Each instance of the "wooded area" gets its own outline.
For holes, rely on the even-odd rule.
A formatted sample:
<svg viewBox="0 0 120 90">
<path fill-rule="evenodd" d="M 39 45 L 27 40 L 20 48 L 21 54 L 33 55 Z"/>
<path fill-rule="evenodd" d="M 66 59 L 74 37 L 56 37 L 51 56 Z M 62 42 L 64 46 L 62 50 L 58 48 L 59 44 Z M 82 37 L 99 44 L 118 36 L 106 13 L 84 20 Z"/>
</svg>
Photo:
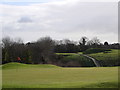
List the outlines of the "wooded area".
<svg viewBox="0 0 120 90">
<path fill-rule="evenodd" d="M 52 40 L 52 38 L 48 37 L 43 37 L 39 39 L 38 40 L 33 42 L 23 43 L 22 39 L 20 39 L 20 38 L 16 40 L 17 39 L 13 40 L 12 38 L 8 37 L 4 37 L 2 40 L 2 45 L 1 43 L 2 51 L 2 63 L 14 62 L 18 62 L 17 58 L 19 57 L 21 59 L 20 62 L 24 63 L 41 64 L 55 64 L 63 57 L 60 55 L 55 54 L 58 53 L 72 53 L 83 52 L 88 49 L 93 48 L 110 49 L 120 49 L 120 45 L 119 43 L 109 44 L 107 41 L 103 43 L 101 43 L 99 39 L 96 37 L 91 40 L 90 40 L 86 37 L 82 37 L 78 42 L 72 41 L 68 39 L 60 40 Z"/>
</svg>

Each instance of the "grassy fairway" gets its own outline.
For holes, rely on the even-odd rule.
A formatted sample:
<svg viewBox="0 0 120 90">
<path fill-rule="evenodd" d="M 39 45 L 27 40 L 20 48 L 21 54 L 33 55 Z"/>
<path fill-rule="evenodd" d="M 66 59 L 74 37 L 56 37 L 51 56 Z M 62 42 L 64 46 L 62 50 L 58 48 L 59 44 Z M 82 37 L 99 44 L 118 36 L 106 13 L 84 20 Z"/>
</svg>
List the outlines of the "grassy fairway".
<svg viewBox="0 0 120 90">
<path fill-rule="evenodd" d="M 100 53 L 89 54 L 87 55 L 91 56 L 96 59 L 100 61 L 101 61 L 102 65 L 105 66 L 109 66 L 118 65 L 118 62 L 119 58 L 118 57 L 120 54 L 119 55 L 120 50 L 115 49 L 117 50 L 113 49 L 107 53 L 102 52 Z"/>
<path fill-rule="evenodd" d="M 91 56 L 99 60 L 103 60 L 107 59 L 112 60 L 118 60 L 118 57 L 120 50 L 117 50 L 113 49 L 107 53 L 101 52 L 102 53 L 89 54 Z"/>
<path fill-rule="evenodd" d="M 118 73 L 118 68 L 116 67 L 106 67 L 82 68 L 62 68 L 52 65 L 48 65 L 48 68 L 47 65 L 30 65 L 20 64 L 16 66 L 16 63 L 11 63 L 8 65 L 3 66 L 3 88 L 88 88 L 86 87 L 95 88 L 103 88 L 108 87 L 106 88 L 113 87 L 117 87 L 118 78 L 117 77 Z"/>
</svg>

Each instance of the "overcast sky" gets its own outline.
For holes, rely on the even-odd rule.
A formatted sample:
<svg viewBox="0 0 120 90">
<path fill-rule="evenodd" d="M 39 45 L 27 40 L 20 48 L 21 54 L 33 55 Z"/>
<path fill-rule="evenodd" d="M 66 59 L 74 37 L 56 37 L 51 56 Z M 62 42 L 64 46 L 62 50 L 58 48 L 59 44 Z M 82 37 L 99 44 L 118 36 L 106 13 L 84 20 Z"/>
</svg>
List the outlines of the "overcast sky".
<svg viewBox="0 0 120 90">
<path fill-rule="evenodd" d="M 92 40 L 93 37 L 97 37 L 102 41 L 100 42 L 108 41 L 109 43 L 118 42 L 118 9 L 117 2 L 81 2 L 81 0 L 40 0 L 36 0 L 36 2 L 9 2 L 5 0 L 7 2 L 0 3 L 1 12 L 0 15 L 0 23 L 2 23 L 2 36 L 9 36 L 13 38 L 19 37 L 23 39 L 25 43 L 26 42 L 31 41 L 35 41 L 41 37 L 50 36 L 51 38 L 59 40 L 67 38 L 68 39 L 78 41 L 83 36 L 85 36 Z"/>
</svg>

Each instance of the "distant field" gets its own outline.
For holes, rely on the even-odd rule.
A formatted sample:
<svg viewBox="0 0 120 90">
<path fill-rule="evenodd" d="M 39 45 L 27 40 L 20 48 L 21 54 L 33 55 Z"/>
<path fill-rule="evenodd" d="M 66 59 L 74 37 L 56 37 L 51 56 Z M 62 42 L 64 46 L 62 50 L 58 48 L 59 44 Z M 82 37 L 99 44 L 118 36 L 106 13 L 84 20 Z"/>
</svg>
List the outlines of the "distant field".
<svg viewBox="0 0 120 90">
<path fill-rule="evenodd" d="M 111 51 L 104 52 L 91 54 L 87 54 L 87 55 L 92 57 L 97 60 L 98 60 L 99 64 L 102 66 L 119 66 L 120 64 L 118 62 L 118 55 L 120 55 L 119 52 L 120 54 L 120 50 L 115 49 L 111 49 Z M 90 61 L 92 60 L 84 56 L 78 54 L 82 54 L 82 52 L 78 52 L 80 53 L 57 53 L 57 55 L 61 55 L 66 56 L 62 58 L 64 59 L 61 59 L 61 61 L 66 63 L 67 62 L 73 61 L 76 62 L 82 66 L 95 66 L 93 62 L 94 61 Z"/>
<path fill-rule="evenodd" d="M 18 69 L 30 68 L 28 67 L 32 68 L 30 67 L 35 68 L 61 68 L 61 67 L 49 64 L 44 64 L 38 65 L 32 64 L 28 64 L 14 63 L 7 63 L 9 64 L 4 64 L 2 67 L 3 70 L 8 69 L 13 69 L 20 68 Z"/>
<path fill-rule="evenodd" d="M 3 65 L 3 88 L 89 88 L 113 88 L 117 87 L 118 77 L 118 68 L 116 67 L 101 67 L 83 68 L 64 68 L 52 65 L 29 65 L 17 63 L 8 63 L 10 64 Z"/>
<path fill-rule="evenodd" d="M 79 53 L 55 53 L 58 55 L 73 55 L 82 54 L 82 52 L 77 52 Z"/>
<path fill-rule="evenodd" d="M 106 53 L 102 52 L 101 53 L 87 54 L 90 56 L 96 59 L 102 63 L 104 67 L 105 66 L 109 66 L 118 65 L 118 55 L 120 55 L 120 50 L 115 49 L 111 49 L 113 50 Z"/>
<path fill-rule="evenodd" d="M 94 61 L 90 61 L 92 60 L 84 56 L 80 55 L 77 53 L 57 53 L 57 55 L 63 55 L 62 59 L 60 61 L 66 66 L 75 66 L 73 65 L 77 66 L 81 66 L 86 67 L 90 66 L 91 67 L 96 65 L 92 62 Z M 75 63 L 72 65 L 68 64 L 70 63 Z"/>
</svg>

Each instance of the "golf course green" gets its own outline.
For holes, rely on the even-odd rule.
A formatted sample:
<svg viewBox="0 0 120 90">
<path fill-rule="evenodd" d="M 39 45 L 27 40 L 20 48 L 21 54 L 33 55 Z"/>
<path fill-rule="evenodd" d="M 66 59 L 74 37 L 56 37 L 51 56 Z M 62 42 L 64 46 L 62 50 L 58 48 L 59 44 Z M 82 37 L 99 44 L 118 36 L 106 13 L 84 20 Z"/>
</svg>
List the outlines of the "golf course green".
<svg viewBox="0 0 120 90">
<path fill-rule="evenodd" d="M 5 88 L 117 88 L 118 86 L 118 67 L 88 67 L 90 68 L 82 67 L 72 67 L 68 68 L 59 67 L 54 65 L 46 64 L 43 65 L 39 64 L 35 65 L 27 64 L 16 63 L 12 62 L 13 63 L 10 63 L 2 65 L 2 87 Z"/>
</svg>

